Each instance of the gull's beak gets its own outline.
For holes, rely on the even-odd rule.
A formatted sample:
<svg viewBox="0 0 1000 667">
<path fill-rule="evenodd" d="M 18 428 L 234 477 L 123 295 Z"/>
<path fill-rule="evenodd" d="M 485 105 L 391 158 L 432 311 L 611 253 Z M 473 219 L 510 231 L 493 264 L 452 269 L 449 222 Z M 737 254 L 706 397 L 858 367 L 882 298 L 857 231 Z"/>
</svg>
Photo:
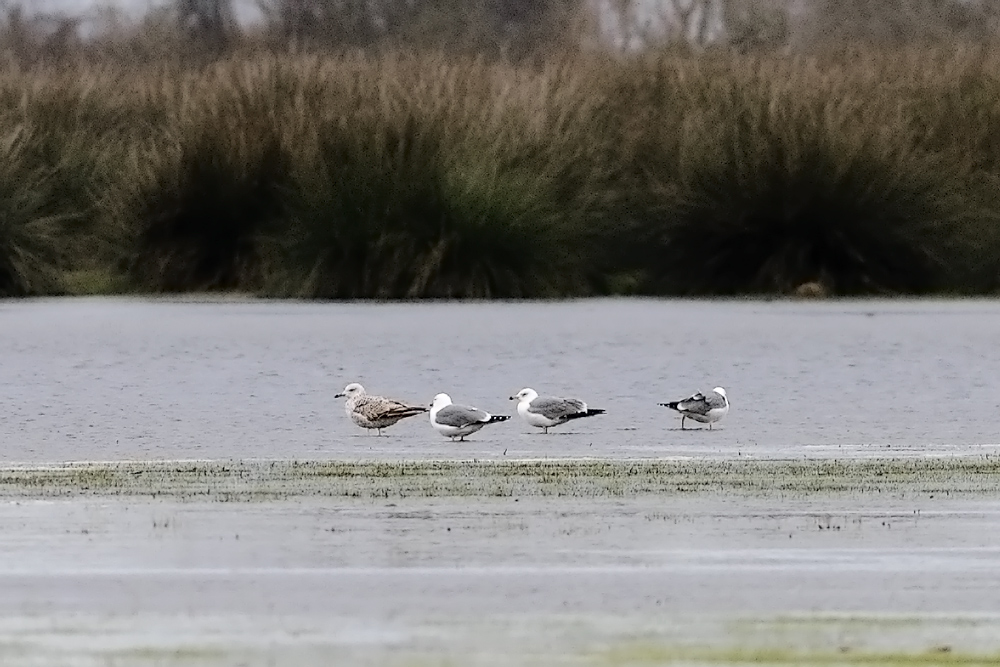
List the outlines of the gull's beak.
<svg viewBox="0 0 1000 667">
<path fill-rule="evenodd" d="M 343 393 L 339 393 L 334 395 L 334 398 L 341 398 L 346 396 L 347 395 Z"/>
<path fill-rule="evenodd" d="M 517 400 L 517 397 L 515 396 L 511 396 L 510 395 L 509 400 Z"/>
</svg>

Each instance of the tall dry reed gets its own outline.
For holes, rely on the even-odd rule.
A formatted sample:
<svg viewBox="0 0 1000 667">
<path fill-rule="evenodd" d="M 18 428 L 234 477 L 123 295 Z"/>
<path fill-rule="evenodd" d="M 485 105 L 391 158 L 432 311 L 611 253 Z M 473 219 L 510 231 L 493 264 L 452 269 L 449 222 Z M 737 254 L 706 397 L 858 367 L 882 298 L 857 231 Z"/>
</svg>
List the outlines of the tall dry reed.
<svg viewBox="0 0 1000 667">
<path fill-rule="evenodd" d="M 2 180 L 11 214 L 0 227 L 0 267 L 4 294 L 32 294 L 87 289 L 66 276 L 89 270 L 115 277 L 97 284 L 144 291 L 245 290 L 268 295 L 332 298 L 543 297 L 618 292 L 665 294 L 782 293 L 814 280 L 836 293 L 989 292 L 997 285 L 1000 157 L 1000 56 L 986 48 L 847 52 L 822 58 L 670 53 L 623 58 L 581 54 L 520 66 L 434 53 L 326 56 L 240 55 L 204 66 L 83 64 L 0 73 L 0 136 L 18 136 Z"/>
</svg>

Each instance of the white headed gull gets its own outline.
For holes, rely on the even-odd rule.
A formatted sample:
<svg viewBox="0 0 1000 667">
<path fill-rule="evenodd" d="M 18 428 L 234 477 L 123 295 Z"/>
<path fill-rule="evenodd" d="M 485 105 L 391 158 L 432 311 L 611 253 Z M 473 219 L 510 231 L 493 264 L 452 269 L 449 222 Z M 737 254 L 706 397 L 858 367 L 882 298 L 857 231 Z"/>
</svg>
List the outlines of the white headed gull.
<svg viewBox="0 0 1000 667">
<path fill-rule="evenodd" d="M 509 400 L 518 400 L 517 413 L 530 425 L 541 428 L 546 434 L 549 428 L 563 424 L 570 420 L 602 414 L 605 410 L 588 408 L 586 403 L 578 399 L 570 398 L 540 397 L 534 389 L 524 388 Z"/>
<path fill-rule="evenodd" d="M 690 418 L 695 421 L 709 424 L 710 431 L 713 423 L 717 422 L 727 415 L 730 405 L 725 389 L 721 387 L 717 387 L 706 394 L 699 392 L 683 400 L 659 404 L 663 406 L 680 412 L 682 416 L 681 428 L 684 429 L 685 419 Z"/>
<path fill-rule="evenodd" d="M 509 420 L 510 416 L 493 415 L 471 406 L 453 404 L 451 397 L 445 393 L 439 393 L 434 398 L 430 410 L 430 422 L 433 428 L 446 437 L 454 439 L 464 440 L 465 436 L 470 435 L 482 429 L 485 425 Z"/>
</svg>

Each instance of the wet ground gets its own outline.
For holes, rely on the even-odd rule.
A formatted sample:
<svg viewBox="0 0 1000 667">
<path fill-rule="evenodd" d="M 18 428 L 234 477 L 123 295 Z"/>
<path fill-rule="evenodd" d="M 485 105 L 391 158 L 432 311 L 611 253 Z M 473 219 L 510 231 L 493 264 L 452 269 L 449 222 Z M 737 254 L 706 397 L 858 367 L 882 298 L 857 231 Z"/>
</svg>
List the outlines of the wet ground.
<svg viewBox="0 0 1000 667">
<path fill-rule="evenodd" d="M 87 299 L 0 302 L 0 528 L 0 664 L 108 666 L 273 665 L 874 665 L 1000 665 L 1000 464 L 997 429 L 1000 307 L 990 302 L 751 302 L 589 301 L 549 304 L 335 304 Z M 506 397 L 522 387 L 583 398 L 608 413 L 544 436 L 516 419 L 487 428 L 465 443 L 450 443 L 416 417 L 375 438 L 356 430 L 332 396 L 351 380 L 406 400 L 428 401 L 439 391 L 497 413 L 513 410 Z M 679 419 L 654 404 L 719 384 L 727 387 L 734 407 L 719 429 L 679 431 Z"/>
<path fill-rule="evenodd" d="M 468 463 L 142 463 L 7 468 L 0 473 L 0 521 L 5 529 L 0 568 L 0 657 L 5 665 L 538 664 L 620 665 L 635 664 L 997 664 L 1000 652 L 1000 462 L 993 458 L 783 462 L 599 461 Z"/>
</svg>

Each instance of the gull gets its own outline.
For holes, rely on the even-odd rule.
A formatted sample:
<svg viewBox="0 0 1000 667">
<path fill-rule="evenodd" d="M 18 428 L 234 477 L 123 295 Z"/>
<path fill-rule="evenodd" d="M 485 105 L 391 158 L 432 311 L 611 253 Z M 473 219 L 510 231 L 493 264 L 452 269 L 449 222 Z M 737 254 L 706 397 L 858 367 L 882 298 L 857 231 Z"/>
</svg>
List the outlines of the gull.
<svg viewBox="0 0 1000 667">
<path fill-rule="evenodd" d="M 488 424 L 502 422 L 508 420 L 510 416 L 493 415 L 471 406 L 453 404 L 451 397 L 445 393 L 439 393 L 434 397 L 430 412 L 430 422 L 433 428 L 443 435 L 453 440 L 457 437 L 460 441 L 464 441 L 465 436 L 470 435 L 478 431 Z"/>
<path fill-rule="evenodd" d="M 427 412 L 427 407 L 406 404 L 392 399 L 374 395 L 368 395 L 362 385 L 358 383 L 351 383 L 346 386 L 342 393 L 336 394 L 334 398 L 348 398 L 345 402 L 345 410 L 347 414 L 356 425 L 366 429 L 376 429 L 381 436 L 381 430 L 395 424 L 404 418 Z"/>
<path fill-rule="evenodd" d="M 681 428 L 684 429 L 685 418 L 690 418 L 698 422 L 708 424 L 711 431 L 712 424 L 722 419 L 728 413 L 730 405 L 725 389 L 721 387 L 716 387 L 706 395 L 698 392 L 688 398 L 678 401 L 658 404 L 680 412 L 682 416 Z"/>
<path fill-rule="evenodd" d="M 518 400 L 517 413 L 530 425 L 541 428 L 547 434 L 548 429 L 574 419 L 593 416 L 604 413 L 604 409 L 590 409 L 582 400 L 570 398 L 540 397 L 534 389 L 524 388 L 509 400 Z"/>
</svg>

